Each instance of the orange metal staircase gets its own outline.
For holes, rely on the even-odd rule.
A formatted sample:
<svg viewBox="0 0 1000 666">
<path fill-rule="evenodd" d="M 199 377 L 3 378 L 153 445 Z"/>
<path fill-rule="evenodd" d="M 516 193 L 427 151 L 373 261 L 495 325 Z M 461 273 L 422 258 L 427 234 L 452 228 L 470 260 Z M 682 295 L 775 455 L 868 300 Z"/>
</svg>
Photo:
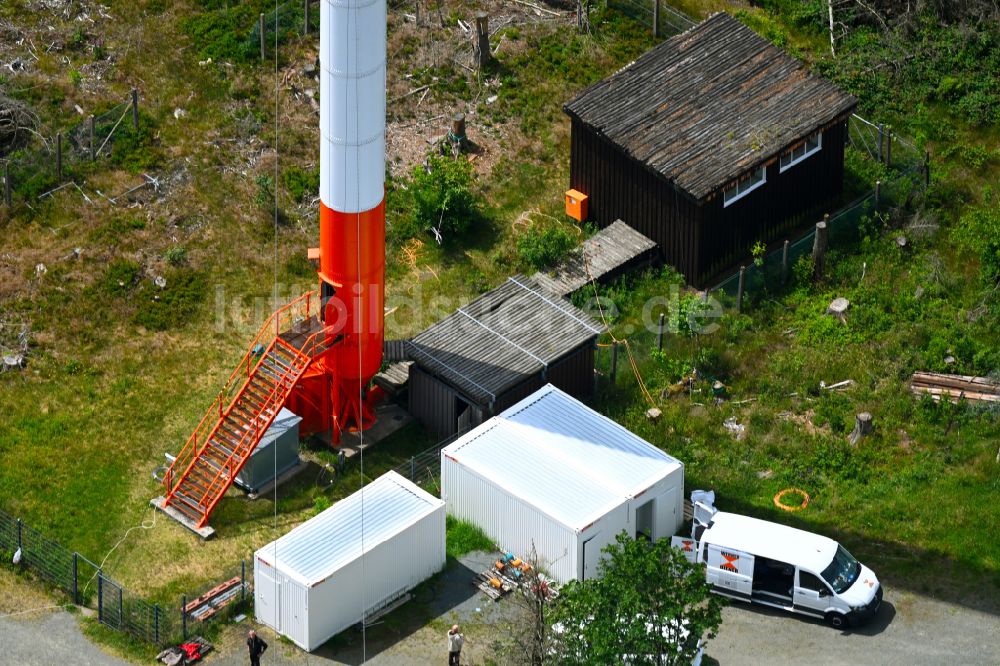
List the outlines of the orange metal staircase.
<svg viewBox="0 0 1000 666">
<path fill-rule="evenodd" d="M 162 480 L 167 489 L 163 508 L 172 507 L 199 529 L 205 526 L 210 514 L 229 488 L 285 403 L 292 390 L 313 361 L 323 355 L 337 340 L 327 332 L 310 308 L 315 302 L 315 292 L 310 292 L 275 312 L 253 340 L 248 351 Z"/>
</svg>

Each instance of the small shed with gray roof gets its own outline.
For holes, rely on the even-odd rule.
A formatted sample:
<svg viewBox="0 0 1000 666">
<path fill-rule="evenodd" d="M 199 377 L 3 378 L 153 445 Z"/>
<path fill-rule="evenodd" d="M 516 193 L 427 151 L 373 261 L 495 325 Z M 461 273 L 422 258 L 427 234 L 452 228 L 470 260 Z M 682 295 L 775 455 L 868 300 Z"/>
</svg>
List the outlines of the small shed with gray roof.
<svg viewBox="0 0 1000 666">
<path fill-rule="evenodd" d="M 533 279 L 518 275 L 450 314 L 407 342 L 406 354 L 412 362 L 409 368 L 409 412 L 438 437 L 445 438 L 473 427 L 509 407 L 547 383 L 551 383 L 578 397 L 590 395 L 594 382 L 594 355 L 596 339 L 604 330 L 598 322 L 565 299 L 544 289 Z"/>
<path fill-rule="evenodd" d="M 669 38 L 611 76 L 588 87 L 563 107 L 572 120 L 570 186 L 589 197 L 589 217 L 601 227 L 621 219 L 658 244 L 665 260 L 697 285 L 749 255 L 754 242 L 775 240 L 832 203 L 842 191 L 846 123 L 858 101 L 727 14 L 718 13 L 681 34 Z"/>
<path fill-rule="evenodd" d="M 655 540 L 675 534 L 683 521 L 684 469 L 680 461 L 554 386 L 548 385 L 464 435 L 442 450 L 442 495 L 449 514 L 478 525 L 499 546 L 526 560 L 534 554 L 540 567 L 560 582 L 595 577 L 603 549 L 624 530 L 630 537 Z"/>
</svg>

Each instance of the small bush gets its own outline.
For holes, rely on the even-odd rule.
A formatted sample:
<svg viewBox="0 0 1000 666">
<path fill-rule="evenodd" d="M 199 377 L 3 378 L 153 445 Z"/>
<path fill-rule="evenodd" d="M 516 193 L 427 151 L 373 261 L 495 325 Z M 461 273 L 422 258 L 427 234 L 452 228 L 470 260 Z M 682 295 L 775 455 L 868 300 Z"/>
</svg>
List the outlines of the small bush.
<svg viewBox="0 0 1000 666">
<path fill-rule="evenodd" d="M 414 169 L 410 189 L 414 206 L 414 218 L 421 228 L 429 229 L 436 228 L 446 237 L 461 234 L 469 228 L 478 213 L 479 201 L 473 190 L 473 174 L 471 165 L 464 159 L 454 159 L 437 156 L 430 156 L 426 166 L 420 165 Z"/>
<path fill-rule="evenodd" d="M 294 166 L 286 169 L 282 174 L 282 181 L 291 199 L 297 202 L 302 201 L 307 195 L 316 196 L 319 190 L 319 169 L 315 168 L 308 170 L 304 170 Z"/>
<path fill-rule="evenodd" d="M 110 162 L 114 165 L 133 173 L 151 170 L 161 164 L 162 156 L 155 142 L 155 123 L 149 115 L 140 111 L 138 129 L 134 128 L 129 120 L 122 122 L 109 142 L 111 146 Z"/>
<path fill-rule="evenodd" d="M 117 257 L 109 264 L 100 282 L 100 286 L 105 293 L 115 296 L 124 296 L 130 292 L 139 280 L 142 272 L 141 266 L 136 262 Z"/>
<path fill-rule="evenodd" d="M 135 323 L 153 331 L 161 331 L 183 326 L 196 312 L 199 305 L 203 302 L 206 289 L 205 279 L 199 274 L 187 268 L 168 272 L 165 276 L 168 285 L 162 290 L 150 281 L 145 282 L 137 293 L 138 306 L 134 318 Z"/>
<path fill-rule="evenodd" d="M 552 266 L 576 245 L 576 237 L 563 226 L 548 225 L 542 227 L 534 226 L 516 239 L 517 253 L 521 262 L 535 269 L 541 269 Z"/>
<path fill-rule="evenodd" d="M 176 246 L 171 248 L 165 253 L 164 258 L 167 262 L 173 266 L 179 266 L 185 264 L 187 261 L 187 249 L 181 246 Z"/>
</svg>

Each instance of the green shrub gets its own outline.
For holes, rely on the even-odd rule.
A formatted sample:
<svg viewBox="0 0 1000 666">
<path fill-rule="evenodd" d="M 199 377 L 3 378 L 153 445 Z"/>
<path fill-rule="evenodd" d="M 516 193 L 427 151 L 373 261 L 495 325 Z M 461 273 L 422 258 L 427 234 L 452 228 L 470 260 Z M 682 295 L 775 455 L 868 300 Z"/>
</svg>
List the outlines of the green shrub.
<svg viewBox="0 0 1000 666">
<path fill-rule="evenodd" d="M 1000 279 L 1000 207 L 1000 196 L 989 190 L 983 195 L 984 205 L 969 209 L 961 216 L 955 230 L 956 238 L 960 245 L 977 256 L 980 263 L 980 275 L 986 284 L 993 285 Z"/>
<path fill-rule="evenodd" d="M 110 162 L 115 165 L 132 173 L 138 173 L 154 169 L 159 166 L 162 160 L 162 156 L 155 141 L 155 123 L 151 116 L 140 110 L 138 130 L 127 120 L 122 122 L 109 142 L 111 146 Z"/>
<path fill-rule="evenodd" d="M 474 551 L 494 551 L 495 547 L 492 541 L 479 527 L 449 515 L 446 518 L 446 555 L 451 558 L 457 558 Z"/>
<path fill-rule="evenodd" d="M 564 226 L 554 225 L 532 226 L 517 238 L 516 244 L 518 257 L 521 262 L 537 270 L 552 266 L 576 245 L 576 236 L 568 231 Z"/>
<path fill-rule="evenodd" d="M 132 290 L 140 278 L 142 271 L 141 266 L 136 262 L 121 258 L 116 258 L 108 265 L 100 282 L 100 286 L 105 293 L 115 296 L 124 296 Z"/>
<path fill-rule="evenodd" d="M 154 331 L 161 331 L 181 327 L 193 316 L 204 299 L 206 288 L 205 280 L 200 274 L 188 269 L 170 270 L 165 276 L 167 284 L 162 290 L 150 281 L 145 281 L 135 296 L 138 304 L 134 318 L 136 324 Z"/>
<path fill-rule="evenodd" d="M 426 166 L 418 165 L 413 172 L 410 190 L 414 206 L 414 221 L 423 229 L 437 228 L 445 237 L 461 234 L 468 229 L 478 214 L 479 201 L 473 190 L 473 174 L 471 166 L 465 159 L 454 159 L 437 156 L 430 156 Z"/>
<path fill-rule="evenodd" d="M 164 257 L 167 262 L 173 266 L 179 266 L 187 262 L 187 249 L 181 246 L 176 246 L 167 250 Z"/>
<path fill-rule="evenodd" d="M 282 181 L 291 199 L 297 202 L 302 201 L 307 195 L 316 196 L 319 190 L 319 171 L 318 167 L 306 170 L 294 166 L 286 168 L 282 175 Z"/>
</svg>

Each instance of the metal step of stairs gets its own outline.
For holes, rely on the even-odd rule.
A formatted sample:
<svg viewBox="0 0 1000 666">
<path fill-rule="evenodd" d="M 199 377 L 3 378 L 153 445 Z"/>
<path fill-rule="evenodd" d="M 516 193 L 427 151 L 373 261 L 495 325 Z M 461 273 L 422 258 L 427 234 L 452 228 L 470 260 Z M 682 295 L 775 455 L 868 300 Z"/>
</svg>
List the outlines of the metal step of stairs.
<svg viewBox="0 0 1000 666">
<path fill-rule="evenodd" d="M 286 398 L 311 361 L 308 357 L 273 341 L 270 347 L 253 370 L 236 396 L 225 410 L 220 413 L 206 443 L 183 471 L 183 475 L 164 499 L 163 505 L 174 509 L 199 528 L 204 527 L 212 510 L 228 489 L 284 404 Z"/>
</svg>

